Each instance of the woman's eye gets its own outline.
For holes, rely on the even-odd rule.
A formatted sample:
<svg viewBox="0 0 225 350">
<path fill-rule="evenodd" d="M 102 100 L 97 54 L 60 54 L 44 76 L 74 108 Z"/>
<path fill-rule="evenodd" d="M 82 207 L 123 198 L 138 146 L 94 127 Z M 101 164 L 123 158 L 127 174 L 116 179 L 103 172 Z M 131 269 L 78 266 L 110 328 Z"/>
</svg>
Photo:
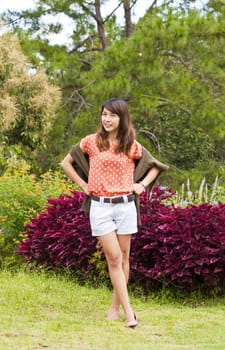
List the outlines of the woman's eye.
<svg viewBox="0 0 225 350">
<path fill-rule="evenodd" d="M 107 116 L 112 118 L 117 116 L 114 114 L 107 114 L 103 113 L 102 116 L 106 117 Z"/>
</svg>

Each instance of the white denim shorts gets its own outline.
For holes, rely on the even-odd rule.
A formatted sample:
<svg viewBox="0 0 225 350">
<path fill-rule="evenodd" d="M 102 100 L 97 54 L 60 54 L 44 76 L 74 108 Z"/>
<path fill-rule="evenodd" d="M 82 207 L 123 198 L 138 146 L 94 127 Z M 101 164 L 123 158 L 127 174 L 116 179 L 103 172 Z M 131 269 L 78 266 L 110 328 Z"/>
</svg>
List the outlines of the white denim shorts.
<svg viewBox="0 0 225 350">
<path fill-rule="evenodd" d="M 136 206 L 134 201 L 123 203 L 112 204 L 101 201 L 99 202 L 92 199 L 91 201 L 90 214 L 90 221 L 92 233 L 92 236 L 101 236 L 110 233 L 114 231 L 119 235 L 126 234 L 132 234 L 137 232 L 137 213 Z"/>
</svg>

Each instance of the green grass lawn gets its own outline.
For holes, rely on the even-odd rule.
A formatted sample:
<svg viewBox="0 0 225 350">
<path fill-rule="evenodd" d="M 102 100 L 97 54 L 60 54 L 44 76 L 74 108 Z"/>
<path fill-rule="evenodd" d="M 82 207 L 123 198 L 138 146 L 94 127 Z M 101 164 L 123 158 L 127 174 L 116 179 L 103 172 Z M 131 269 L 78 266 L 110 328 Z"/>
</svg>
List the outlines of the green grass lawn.
<svg viewBox="0 0 225 350">
<path fill-rule="evenodd" d="M 126 328 L 123 318 L 115 321 L 106 321 L 105 316 L 111 300 L 111 292 L 104 287 L 96 289 L 88 287 L 80 286 L 74 281 L 66 277 L 41 273 L 20 272 L 12 274 L 8 272 L 0 272 L 0 350 L 9 350 L 47 349 L 56 350 L 145 350 L 179 350 L 183 349 L 192 350 L 225 349 L 225 298 L 218 298 L 214 300 L 206 300 L 196 307 L 185 305 L 181 302 L 161 302 L 149 297 L 147 301 L 140 298 L 131 297 L 131 301 L 139 320 L 139 325 L 134 329 Z"/>
</svg>

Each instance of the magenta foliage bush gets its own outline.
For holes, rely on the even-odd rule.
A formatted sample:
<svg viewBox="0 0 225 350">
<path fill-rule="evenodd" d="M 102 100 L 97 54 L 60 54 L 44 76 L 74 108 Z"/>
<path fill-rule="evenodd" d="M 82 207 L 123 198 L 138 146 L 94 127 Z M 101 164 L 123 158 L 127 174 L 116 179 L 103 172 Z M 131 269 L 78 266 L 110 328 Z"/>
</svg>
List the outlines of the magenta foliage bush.
<svg viewBox="0 0 225 350">
<path fill-rule="evenodd" d="M 51 267 L 62 267 L 69 268 L 87 273 L 91 267 L 89 260 L 90 256 L 96 251 L 96 240 L 91 238 L 91 231 L 88 216 L 81 208 L 82 201 L 84 197 L 83 193 L 74 191 L 72 195 L 62 195 L 55 199 L 49 199 L 45 211 L 41 212 L 37 218 L 32 218 L 30 223 L 24 226 L 26 230 L 25 234 L 27 238 L 21 242 L 20 247 L 17 253 L 22 254 L 26 262 Z"/>
<path fill-rule="evenodd" d="M 131 264 L 131 281 L 136 284 L 148 289 L 156 281 L 165 284 L 171 284 L 188 288 L 194 288 L 202 285 L 210 287 L 221 287 L 225 281 L 225 204 L 221 203 L 215 206 L 208 204 L 195 205 L 184 208 L 175 208 L 164 205 L 161 200 L 169 197 L 173 194 L 172 190 L 166 190 L 160 187 L 155 187 L 150 201 L 146 193 L 140 197 L 142 223 L 137 234 L 132 237 Z M 91 233 L 88 215 L 80 209 L 84 194 L 76 191 L 71 196 L 63 195 L 55 199 L 49 199 L 45 211 L 41 212 L 37 218 L 33 218 L 30 223 L 25 226 L 25 240 L 21 243 L 17 253 L 22 255 L 27 262 L 50 267 L 63 267 L 82 272 L 87 276 L 96 271 L 95 266 L 96 261 L 92 258 L 95 251 L 97 241 L 91 237 Z"/>
<path fill-rule="evenodd" d="M 208 204 L 194 205 L 184 208 L 174 208 L 166 206 L 156 199 L 149 201 L 146 195 L 142 199 L 142 213 L 141 217 L 142 221 L 138 234 L 132 239 L 132 251 L 131 260 L 132 280 L 148 288 L 151 284 L 151 280 L 156 280 L 166 284 L 172 284 L 182 286 L 187 286 L 194 288 L 202 285 L 212 287 L 220 286 L 224 285 L 225 279 L 225 204 L 221 203 L 215 206 Z"/>
</svg>

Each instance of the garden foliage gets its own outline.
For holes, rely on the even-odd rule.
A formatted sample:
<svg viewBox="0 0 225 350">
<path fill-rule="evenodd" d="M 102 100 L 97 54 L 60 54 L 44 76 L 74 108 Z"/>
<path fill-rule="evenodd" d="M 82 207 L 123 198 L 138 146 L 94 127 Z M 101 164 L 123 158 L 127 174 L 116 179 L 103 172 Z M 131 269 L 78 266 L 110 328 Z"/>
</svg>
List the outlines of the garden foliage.
<svg viewBox="0 0 225 350">
<path fill-rule="evenodd" d="M 166 284 L 172 284 L 182 286 L 188 286 L 194 288 L 201 285 L 212 287 L 220 286 L 224 284 L 225 280 L 225 204 L 220 203 L 216 205 L 212 205 L 208 203 L 187 206 L 186 208 L 165 206 L 159 201 L 155 199 L 149 201 L 146 195 L 142 200 L 142 224 L 137 235 L 133 241 L 133 246 L 131 259 L 132 273 L 134 281 L 138 281 L 147 288 L 151 284 L 151 280 L 159 280 Z"/>
<path fill-rule="evenodd" d="M 164 190 L 159 187 L 155 187 L 150 199 L 146 193 L 141 196 L 141 217 L 142 223 L 137 234 L 133 236 L 131 258 L 131 281 L 136 284 L 148 289 L 157 281 L 163 284 L 172 285 L 193 289 L 200 286 L 213 287 L 221 287 L 225 281 L 225 204 L 221 203 L 214 205 L 207 203 L 192 205 L 183 208 L 164 204 L 165 200 L 174 193 L 170 190 Z M 26 261 L 32 265 L 40 266 L 69 268 L 78 273 L 83 273 L 87 277 L 96 273 L 100 275 L 99 267 L 104 268 L 102 264 L 103 254 L 98 246 L 96 255 L 96 239 L 92 238 L 89 222 L 88 215 L 80 209 L 84 194 L 74 190 L 71 195 L 62 195 L 54 199 L 49 199 L 45 210 L 36 218 L 31 219 L 30 223 L 26 225 L 25 239 L 21 243 L 17 253 L 23 256 Z"/>
<path fill-rule="evenodd" d="M 69 192 L 70 187 L 74 189 L 74 185 L 67 182 L 61 172 L 49 172 L 44 174 L 39 178 L 28 173 L 26 168 L 18 170 L 11 167 L 8 170 L 9 174 L 7 173 L 0 177 L 0 266 L 15 266 L 16 261 L 14 253 L 23 237 L 22 233 L 24 229 L 24 225 L 29 221 L 30 217 L 36 217 L 46 204 L 46 200 L 51 196 L 57 197 L 61 193 Z"/>
<path fill-rule="evenodd" d="M 61 93 L 58 87 L 52 84 L 44 70 L 37 67 L 35 69 L 23 53 L 18 37 L 11 34 L 5 34 L 0 36 L 0 73 L 1 79 L 0 92 L 0 108 L 1 112 L 0 127 L 0 136 L 7 146 L 15 145 L 20 146 L 22 151 L 26 148 L 27 153 L 33 152 L 37 147 L 46 145 L 48 136 L 56 117 L 57 109 L 60 103 Z M 29 159 L 25 151 L 23 155 L 26 159 Z"/>
</svg>

